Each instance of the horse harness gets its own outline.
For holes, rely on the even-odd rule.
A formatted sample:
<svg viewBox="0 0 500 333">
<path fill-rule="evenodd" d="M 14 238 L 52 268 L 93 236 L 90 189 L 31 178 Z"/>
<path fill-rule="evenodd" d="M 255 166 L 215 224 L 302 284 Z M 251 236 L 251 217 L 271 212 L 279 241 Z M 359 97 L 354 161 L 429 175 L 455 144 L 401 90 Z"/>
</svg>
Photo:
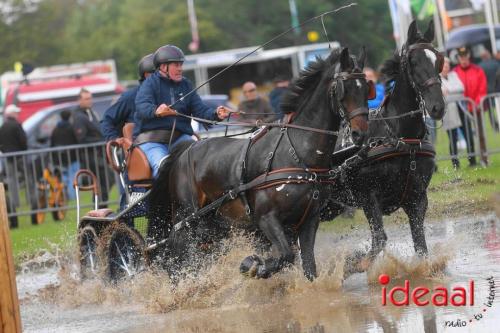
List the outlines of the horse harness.
<svg viewBox="0 0 500 333">
<path fill-rule="evenodd" d="M 265 128 L 261 130 L 264 134 L 261 134 L 249 139 L 246 145 L 246 149 L 243 149 L 239 164 L 240 174 L 240 184 L 232 189 L 227 191 L 220 197 L 214 201 L 198 210 L 174 225 L 173 231 L 177 231 L 185 227 L 188 227 L 191 222 L 215 209 L 219 208 L 227 200 L 234 200 L 240 197 L 245 207 L 245 211 L 248 216 L 252 213 L 246 197 L 246 191 L 251 190 L 261 190 L 285 184 L 313 184 L 314 187 L 311 198 L 303 215 L 299 222 L 292 227 L 297 231 L 303 223 L 311 207 L 313 202 L 319 198 L 319 190 L 316 186 L 336 183 L 337 178 L 346 172 L 346 170 L 354 168 L 363 161 L 362 156 L 369 147 L 362 148 L 358 153 L 347 159 L 340 165 L 330 169 L 322 168 L 295 167 L 283 168 L 271 170 L 272 162 L 276 151 L 285 136 L 290 145 L 288 152 L 297 163 L 303 164 L 297 154 L 289 138 L 287 128 L 283 126 L 271 152 L 266 156 L 267 164 L 265 172 L 250 181 L 246 182 L 247 161 L 248 153 L 252 145 L 265 134 L 269 129 Z M 293 118 L 293 114 L 288 114 L 285 123 L 289 122 Z"/>
<path fill-rule="evenodd" d="M 403 49 L 401 53 L 401 67 L 408 77 L 410 84 L 416 93 L 419 104 L 419 108 L 399 115 L 382 117 L 381 112 L 382 108 L 387 104 L 394 91 L 394 87 L 389 95 L 386 95 L 383 101 L 373 115 L 370 111 L 370 121 L 382 121 L 390 137 L 376 138 L 371 138 L 369 145 L 369 149 L 366 158 L 366 163 L 375 163 L 390 158 L 404 156 L 409 156 L 409 168 L 406 181 L 405 188 L 400 201 L 400 205 L 405 201 L 410 190 L 410 181 L 415 175 L 417 164 L 417 156 L 434 158 L 436 154 L 433 144 L 429 141 L 421 138 L 398 138 L 391 129 L 386 120 L 403 118 L 408 116 L 412 117 L 420 112 L 425 118 L 425 102 L 420 88 L 428 88 L 441 82 L 439 75 L 433 76 L 420 85 L 416 84 L 410 69 L 410 57 L 412 52 L 416 50 L 428 50 L 432 52 L 436 55 L 435 70 L 440 73 L 444 64 L 444 57 L 435 49 L 431 43 L 417 43 Z"/>
<path fill-rule="evenodd" d="M 313 184 L 314 186 L 311 198 L 301 219 L 293 227 L 295 231 L 303 224 L 311 208 L 313 202 L 319 198 L 319 193 L 318 185 L 333 184 L 340 175 L 345 174 L 347 169 L 352 169 L 364 159 L 360 156 L 365 153 L 368 147 L 363 148 L 355 155 L 347 159 L 340 165 L 331 169 L 323 168 L 309 168 L 300 160 L 288 134 L 288 128 L 293 128 L 315 132 L 322 134 L 338 136 L 338 131 L 330 131 L 298 125 L 291 123 L 295 114 L 293 112 L 286 115 L 285 121 L 281 124 L 264 124 L 271 126 L 266 126 L 249 139 L 240 157 L 239 177 L 240 181 L 239 185 L 228 191 L 214 201 L 198 210 L 174 225 L 173 232 L 189 226 L 190 222 L 218 208 L 227 200 L 233 200 L 240 197 L 245 208 L 245 213 L 251 216 L 251 210 L 246 195 L 247 190 L 260 190 L 284 184 Z M 248 154 L 252 145 L 269 132 L 270 128 L 280 126 L 280 133 L 272 149 L 266 157 L 267 165 L 264 173 L 248 182 L 246 180 Z M 358 108 L 349 113 L 345 112 L 341 102 L 344 96 L 344 90 L 343 81 L 351 79 L 365 79 L 365 73 L 349 73 L 341 72 L 335 74 L 329 93 L 332 109 L 334 109 L 334 103 L 338 103 L 340 116 L 348 121 L 358 116 L 368 115 L 368 108 Z M 288 153 L 297 164 L 302 164 L 302 167 L 294 167 L 271 170 L 275 153 L 284 137 L 290 146 Z M 337 90 L 341 90 L 340 95 L 336 94 Z"/>
</svg>

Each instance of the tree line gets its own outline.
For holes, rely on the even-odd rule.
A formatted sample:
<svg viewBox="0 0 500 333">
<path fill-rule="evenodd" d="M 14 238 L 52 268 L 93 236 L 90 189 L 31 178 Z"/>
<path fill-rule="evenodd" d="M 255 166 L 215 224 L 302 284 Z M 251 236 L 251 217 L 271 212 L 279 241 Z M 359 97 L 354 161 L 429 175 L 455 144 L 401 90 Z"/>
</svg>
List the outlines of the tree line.
<svg viewBox="0 0 500 333">
<path fill-rule="evenodd" d="M 191 34 L 186 1 L 172 0 L 5 0 L 0 8 L 2 15 L 0 21 L 0 73 L 13 69 L 13 64 L 18 61 L 40 66 L 87 61 L 110 58 L 115 59 L 120 79 L 136 79 L 136 64 L 143 55 L 153 52 L 160 46 L 166 44 L 175 44 L 189 54 L 188 46 L 191 40 Z M 289 0 L 194 0 L 200 37 L 199 52 L 204 52 L 259 45 L 271 39 L 291 26 Z M 367 49 L 369 65 L 375 67 L 392 53 L 395 47 L 387 0 L 358 0 L 357 5 L 337 14 L 325 16 L 324 22 L 329 38 L 349 47 L 355 54 L 363 44 Z M 296 0 L 299 22 L 349 3 L 337 0 Z M 326 42 L 321 22 L 317 20 L 302 28 L 300 33 L 290 33 L 272 43 L 267 49 L 287 46 L 308 44 L 307 31 L 316 30 L 320 36 L 319 42 Z"/>
</svg>

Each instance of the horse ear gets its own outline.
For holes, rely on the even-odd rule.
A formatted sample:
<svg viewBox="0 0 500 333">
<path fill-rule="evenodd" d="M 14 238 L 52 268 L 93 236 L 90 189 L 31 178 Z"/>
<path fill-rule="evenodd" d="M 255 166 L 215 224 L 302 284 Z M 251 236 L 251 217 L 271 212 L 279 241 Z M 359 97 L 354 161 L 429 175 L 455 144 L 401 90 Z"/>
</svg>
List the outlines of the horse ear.
<svg viewBox="0 0 500 333">
<path fill-rule="evenodd" d="M 432 19 L 431 19 L 428 26 L 427 30 L 424 34 L 424 39 L 428 41 L 428 42 L 432 42 L 434 39 L 435 34 L 434 29 L 434 23 Z"/>
<path fill-rule="evenodd" d="M 352 69 L 349 52 L 348 48 L 346 47 L 347 48 L 343 48 L 340 55 L 340 59 L 341 71 L 347 71 L 350 69 Z"/>
<path fill-rule="evenodd" d="M 418 39 L 419 32 L 418 31 L 418 27 L 416 21 L 417 20 L 413 20 L 410 25 L 408 29 L 408 33 L 407 37 L 408 45 L 414 44 Z"/>
<path fill-rule="evenodd" d="M 365 46 L 362 46 L 360 53 L 357 60 L 359 65 L 360 65 L 361 69 L 364 68 L 364 64 L 366 59 L 366 53 Z"/>
</svg>

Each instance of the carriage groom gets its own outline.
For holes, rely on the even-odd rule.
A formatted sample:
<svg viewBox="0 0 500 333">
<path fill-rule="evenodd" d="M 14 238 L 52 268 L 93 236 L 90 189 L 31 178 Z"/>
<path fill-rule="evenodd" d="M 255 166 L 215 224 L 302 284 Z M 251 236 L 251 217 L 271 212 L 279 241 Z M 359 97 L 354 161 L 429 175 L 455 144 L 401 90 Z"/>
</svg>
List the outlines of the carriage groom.
<svg viewBox="0 0 500 333">
<path fill-rule="evenodd" d="M 152 170 L 153 178 L 157 178 L 161 164 L 171 149 L 168 144 L 173 146 L 181 141 L 191 140 L 194 132 L 191 126 L 191 119 L 175 115 L 175 111 L 182 114 L 210 120 L 224 120 L 228 115 L 230 110 L 221 105 L 215 109 L 204 104 L 196 92 L 191 93 L 193 87 L 190 81 L 182 76 L 183 70 L 184 54 L 181 49 L 173 45 L 165 45 L 157 49 L 154 55 L 153 60 L 156 71 L 144 81 L 137 94 L 135 102 L 136 106 L 135 121 L 138 135 L 135 142 L 145 153 Z M 180 100 L 189 93 L 190 95 Z"/>
</svg>

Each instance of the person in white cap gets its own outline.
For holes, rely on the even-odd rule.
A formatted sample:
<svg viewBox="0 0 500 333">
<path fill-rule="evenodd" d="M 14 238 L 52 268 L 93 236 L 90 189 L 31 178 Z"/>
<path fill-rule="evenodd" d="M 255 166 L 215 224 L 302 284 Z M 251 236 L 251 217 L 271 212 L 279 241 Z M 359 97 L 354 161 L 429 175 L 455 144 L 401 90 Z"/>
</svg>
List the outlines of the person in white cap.
<svg viewBox="0 0 500 333">
<path fill-rule="evenodd" d="M 27 139 L 26 134 L 18 120 L 20 108 L 12 104 L 6 107 L 4 113 L 5 117 L 5 121 L 0 128 L 0 151 L 6 153 L 27 150 Z M 9 157 L 4 165 L 6 168 L 6 178 L 7 188 L 10 194 L 10 204 L 15 207 L 19 206 L 19 199 L 18 178 L 21 174 L 22 160 L 20 156 L 15 162 L 14 157 Z M 17 165 L 18 170 L 16 171 L 15 166 Z"/>
<path fill-rule="evenodd" d="M 26 134 L 18 120 L 20 108 L 13 104 L 6 106 L 4 113 L 5 115 L 5 120 L 4 124 L 0 128 L 0 151 L 5 153 L 26 150 L 27 148 L 27 141 Z"/>
</svg>

